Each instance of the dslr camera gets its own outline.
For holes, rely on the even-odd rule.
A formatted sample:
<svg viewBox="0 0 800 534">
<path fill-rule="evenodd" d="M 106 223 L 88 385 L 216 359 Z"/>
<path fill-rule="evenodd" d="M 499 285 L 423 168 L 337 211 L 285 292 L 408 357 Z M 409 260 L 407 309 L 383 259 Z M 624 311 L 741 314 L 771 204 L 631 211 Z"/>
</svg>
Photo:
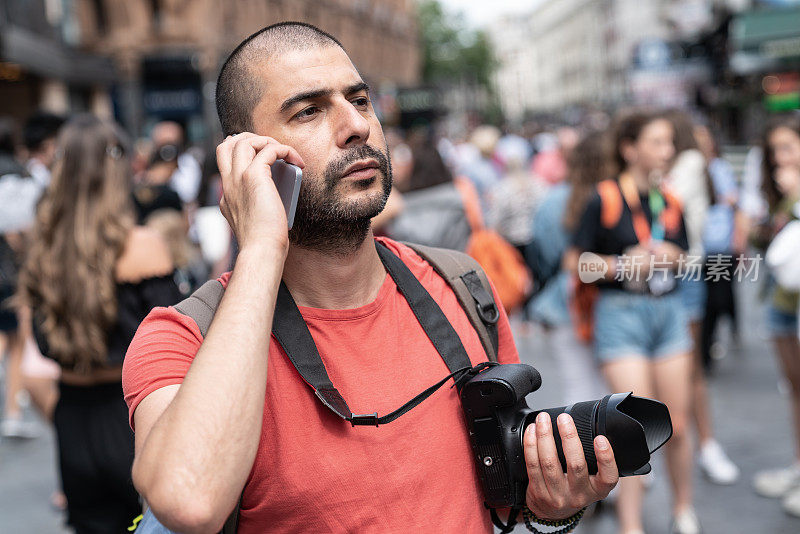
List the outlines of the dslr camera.
<svg viewBox="0 0 800 534">
<path fill-rule="evenodd" d="M 626 393 L 608 395 L 601 399 L 576 403 L 568 406 L 535 411 L 530 408 L 525 399 L 528 394 L 538 390 L 541 385 L 541 377 L 537 370 L 526 364 L 506 364 L 492 366 L 476 375 L 465 383 L 461 391 L 462 405 L 466 416 L 472 448 L 484 490 L 486 505 L 493 508 L 524 506 L 528 480 L 523 448 L 523 433 L 541 411 L 547 412 L 551 418 L 558 455 L 565 473 L 567 468 L 556 420 L 559 414 L 566 413 L 572 416 L 578 432 L 590 474 L 597 474 L 597 463 L 594 452 L 593 441 L 596 435 L 606 435 L 614 453 L 620 476 L 642 475 L 650 472 L 649 456 L 672 436 L 671 420 L 667 407 L 660 402 Z"/>
</svg>

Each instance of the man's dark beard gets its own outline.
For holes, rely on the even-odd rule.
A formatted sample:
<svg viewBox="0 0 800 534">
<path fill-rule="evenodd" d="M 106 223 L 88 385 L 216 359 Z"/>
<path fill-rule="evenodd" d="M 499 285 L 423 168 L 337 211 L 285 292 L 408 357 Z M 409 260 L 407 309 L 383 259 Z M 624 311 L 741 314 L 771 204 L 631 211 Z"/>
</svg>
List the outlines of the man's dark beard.
<svg viewBox="0 0 800 534">
<path fill-rule="evenodd" d="M 369 145 L 358 145 L 349 150 L 340 158 L 330 163 L 325 170 L 322 180 L 315 176 L 304 173 L 293 226 L 289 233 L 290 242 L 296 246 L 341 254 L 348 254 L 355 250 L 363 241 L 368 233 L 371 219 L 381 212 L 391 191 L 392 179 L 391 164 L 387 154 Z M 359 160 L 372 159 L 378 162 L 379 168 L 375 179 L 382 179 L 382 194 L 378 197 L 372 197 L 353 202 L 343 202 L 335 191 L 335 187 L 341 180 L 348 167 Z"/>
</svg>

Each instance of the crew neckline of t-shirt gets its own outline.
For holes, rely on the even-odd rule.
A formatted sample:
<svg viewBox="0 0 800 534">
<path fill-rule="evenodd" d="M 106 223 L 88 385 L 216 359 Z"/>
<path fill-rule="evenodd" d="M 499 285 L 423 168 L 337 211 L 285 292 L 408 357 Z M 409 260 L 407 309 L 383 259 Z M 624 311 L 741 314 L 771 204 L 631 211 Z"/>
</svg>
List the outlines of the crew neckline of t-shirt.
<svg viewBox="0 0 800 534">
<path fill-rule="evenodd" d="M 391 293 L 395 290 L 396 286 L 391 276 L 387 273 L 378 294 L 374 300 L 363 306 L 355 308 L 343 309 L 329 309 L 298 306 L 299 311 L 306 320 L 310 319 L 328 321 L 347 321 L 361 319 L 377 312 L 381 308 L 388 298 Z"/>
</svg>

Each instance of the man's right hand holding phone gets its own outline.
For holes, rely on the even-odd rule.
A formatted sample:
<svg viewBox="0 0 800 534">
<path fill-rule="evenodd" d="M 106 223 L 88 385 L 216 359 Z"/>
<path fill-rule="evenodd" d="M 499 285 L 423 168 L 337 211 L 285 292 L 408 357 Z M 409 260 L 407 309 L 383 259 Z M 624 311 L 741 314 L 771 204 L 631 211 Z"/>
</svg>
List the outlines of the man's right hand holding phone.
<svg viewBox="0 0 800 534">
<path fill-rule="evenodd" d="M 227 138 L 218 146 L 216 151 L 223 192 L 219 208 L 229 223 L 239 244 L 241 250 L 257 244 L 276 246 L 285 254 L 289 246 L 287 220 L 283 204 L 271 177 L 270 165 L 280 158 L 303 169 L 304 162 L 297 152 L 287 145 L 282 144 L 270 137 L 244 132 Z"/>
<path fill-rule="evenodd" d="M 195 355 L 183 381 L 154 391 L 141 402 L 135 412 L 136 454 L 132 474 L 136 487 L 165 525 L 173 530 L 186 529 L 184 508 L 188 502 L 202 503 L 193 521 L 204 531 L 217 532 L 240 497 L 256 456 L 261 436 L 271 330 L 275 308 L 265 303 L 275 303 L 289 246 L 287 221 L 282 201 L 272 180 L 270 166 L 279 158 L 301 167 L 305 164 L 295 150 L 270 138 L 247 132 L 226 138 L 216 150 L 223 190 L 220 207 L 239 243 L 240 252 L 213 321 Z"/>
</svg>

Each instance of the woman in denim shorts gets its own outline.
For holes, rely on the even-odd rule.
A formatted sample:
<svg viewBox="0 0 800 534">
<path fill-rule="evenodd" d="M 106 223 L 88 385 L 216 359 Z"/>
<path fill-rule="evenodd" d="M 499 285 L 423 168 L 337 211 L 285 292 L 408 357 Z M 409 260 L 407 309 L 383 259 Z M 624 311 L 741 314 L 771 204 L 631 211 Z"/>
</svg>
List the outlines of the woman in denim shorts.
<svg viewBox="0 0 800 534">
<path fill-rule="evenodd" d="M 577 272 L 582 283 L 594 283 L 600 289 L 594 308 L 594 333 L 595 353 L 610 388 L 615 392 L 632 391 L 637 395 L 655 398 L 666 404 L 671 414 L 674 433 L 666 448 L 673 498 L 673 533 L 698 534 L 701 527 L 692 507 L 692 455 L 688 433 L 692 344 L 683 307 L 677 291 L 676 271 L 688 246 L 687 238 L 679 203 L 660 186 L 660 179 L 674 156 L 674 127 L 663 115 L 636 113 L 624 118 L 617 123 L 614 146 L 615 180 L 601 182 L 596 193 L 590 198 L 574 236 L 573 247 L 565 258 L 565 266 Z M 641 533 L 643 485 L 639 476 L 621 480 L 617 512 L 622 534 Z"/>
</svg>

